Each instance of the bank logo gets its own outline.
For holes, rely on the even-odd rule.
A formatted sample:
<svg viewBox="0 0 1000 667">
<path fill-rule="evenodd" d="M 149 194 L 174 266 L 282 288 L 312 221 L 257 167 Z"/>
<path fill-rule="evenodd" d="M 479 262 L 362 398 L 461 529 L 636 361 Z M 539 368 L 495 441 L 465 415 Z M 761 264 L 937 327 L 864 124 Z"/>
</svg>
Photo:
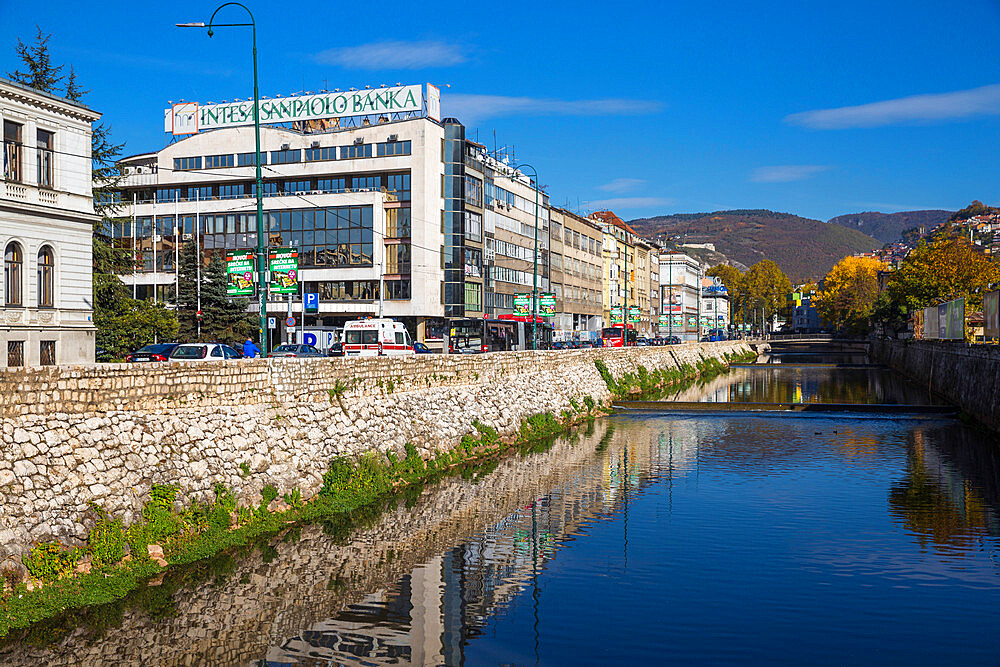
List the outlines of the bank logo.
<svg viewBox="0 0 1000 667">
<path fill-rule="evenodd" d="M 171 131 L 174 136 L 196 134 L 199 132 L 198 121 L 198 102 L 185 102 L 183 103 L 173 104 L 171 110 Z"/>
</svg>

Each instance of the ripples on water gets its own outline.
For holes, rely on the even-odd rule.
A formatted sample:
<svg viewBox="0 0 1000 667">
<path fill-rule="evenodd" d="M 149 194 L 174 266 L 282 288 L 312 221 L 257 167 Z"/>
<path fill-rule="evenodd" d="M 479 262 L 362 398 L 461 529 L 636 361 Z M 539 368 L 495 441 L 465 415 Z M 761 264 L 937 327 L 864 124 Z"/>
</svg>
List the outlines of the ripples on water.
<svg viewBox="0 0 1000 667">
<path fill-rule="evenodd" d="M 298 545 L 281 545 L 278 560 L 243 565 L 221 589 L 193 591 L 190 604 L 203 599 L 210 618 L 215 599 L 229 595 L 239 602 L 216 611 L 215 621 L 200 616 L 208 646 L 190 640 L 192 617 L 178 604 L 179 616 L 161 624 L 134 618 L 102 640 L 106 652 L 152 628 L 151 657 L 273 665 L 377 664 L 1000 663 L 1000 450 L 995 439 L 948 419 L 859 419 L 849 414 L 791 419 L 747 415 L 613 416 L 558 442 L 546 453 L 510 457 L 482 481 L 447 480 L 412 507 L 389 511 L 377 525 L 343 544 L 309 532 Z M 874 382 L 899 399 L 921 394 L 886 371 L 824 370 L 837 386 L 870 390 Z M 769 391 L 788 392 L 788 377 L 769 375 L 767 384 L 752 376 L 756 369 L 729 375 L 727 387 L 751 380 Z M 276 590 L 252 582 L 282 579 Z"/>
</svg>

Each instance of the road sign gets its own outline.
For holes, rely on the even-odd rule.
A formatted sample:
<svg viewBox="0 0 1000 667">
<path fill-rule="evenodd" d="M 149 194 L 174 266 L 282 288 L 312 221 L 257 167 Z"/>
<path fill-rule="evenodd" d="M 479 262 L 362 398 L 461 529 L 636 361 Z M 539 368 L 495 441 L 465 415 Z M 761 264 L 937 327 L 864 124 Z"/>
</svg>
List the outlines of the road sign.
<svg viewBox="0 0 1000 667">
<path fill-rule="evenodd" d="M 319 293 L 305 293 L 305 308 L 306 312 L 318 312 L 319 304 Z"/>
<path fill-rule="evenodd" d="M 269 329 L 273 329 L 277 327 L 276 321 L 276 317 L 269 317 L 268 320 L 268 327 Z"/>
<path fill-rule="evenodd" d="M 296 325 L 296 319 L 292 316 L 288 316 L 285 321 L 286 327 L 290 328 L 294 328 Z"/>
</svg>

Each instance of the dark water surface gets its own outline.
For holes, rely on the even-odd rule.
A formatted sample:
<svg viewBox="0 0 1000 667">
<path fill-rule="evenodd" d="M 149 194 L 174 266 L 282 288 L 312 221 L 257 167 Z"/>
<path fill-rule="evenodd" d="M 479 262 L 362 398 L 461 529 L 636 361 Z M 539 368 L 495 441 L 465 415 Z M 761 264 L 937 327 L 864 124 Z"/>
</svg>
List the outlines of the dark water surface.
<svg viewBox="0 0 1000 667">
<path fill-rule="evenodd" d="M 51 653 L 28 649 L 1 656 L 23 664 L 101 662 L 115 656 L 148 664 L 373 665 L 391 664 L 508 665 L 647 665 L 671 663 L 836 664 L 1000 664 L 1000 447 L 994 439 L 952 420 L 914 418 L 872 418 L 849 414 L 787 418 L 738 413 L 725 415 L 618 415 L 597 421 L 537 453 L 513 455 L 478 480 L 447 479 L 412 503 L 392 508 L 346 539 L 308 527 L 296 541 L 275 541 L 276 556 L 252 555 L 212 581 L 175 594 L 174 612 L 154 621 L 143 611 L 127 610 L 122 623 L 97 640 L 68 640 Z M 702 393 L 750 391 L 787 400 L 800 386 L 804 400 L 918 403 L 922 391 L 884 370 L 816 369 L 805 371 L 742 368 L 699 389 Z"/>
</svg>

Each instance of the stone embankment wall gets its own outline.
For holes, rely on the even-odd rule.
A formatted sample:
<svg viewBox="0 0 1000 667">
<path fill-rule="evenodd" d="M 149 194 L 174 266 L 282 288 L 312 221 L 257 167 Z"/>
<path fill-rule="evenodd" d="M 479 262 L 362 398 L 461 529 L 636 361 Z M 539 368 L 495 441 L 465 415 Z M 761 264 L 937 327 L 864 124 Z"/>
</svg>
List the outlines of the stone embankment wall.
<svg viewBox="0 0 1000 667">
<path fill-rule="evenodd" d="M 995 432 L 1000 432 L 1000 347 L 929 341 L 873 341 L 870 353 L 874 359 L 889 366 L 925 387 L 929 392 L 938 394 L 955 404 Z"/>
<path fill-rule="evenodd" d="M 402 454 L 405 443 L 413 443 L 425 458 L 456 445 L 476 419 L 505 435 L 516 432 L 524 418 L 541 411 L 559 414 L 587 396 L 603 404 L 610 395 L 593 362 L 600 357 L 616 377 L 643 364 L 651 371 L 749 349 L 741 342 L 728 342 L 645 348 L 352 359 L 281 359 L 154 365 L 103 365 L 0 371 L 0 560 L 26 552 L 34 541 L 54 538 L 71 544 L 85 537 L 89 528 L 81 523 L 90 501 L 128 522 L 136 520 L 153 484 L 176 484 L 186 498 L 208 498 L 217 482 L 232 488 L 243 502 L 256 502 L 263 485 L 273 484 L 283 493 L 297 487 L 305 498 L 319 490 L 328 461 L 339 455 L 357 456 L 369 451 Z"/>
</svg>

